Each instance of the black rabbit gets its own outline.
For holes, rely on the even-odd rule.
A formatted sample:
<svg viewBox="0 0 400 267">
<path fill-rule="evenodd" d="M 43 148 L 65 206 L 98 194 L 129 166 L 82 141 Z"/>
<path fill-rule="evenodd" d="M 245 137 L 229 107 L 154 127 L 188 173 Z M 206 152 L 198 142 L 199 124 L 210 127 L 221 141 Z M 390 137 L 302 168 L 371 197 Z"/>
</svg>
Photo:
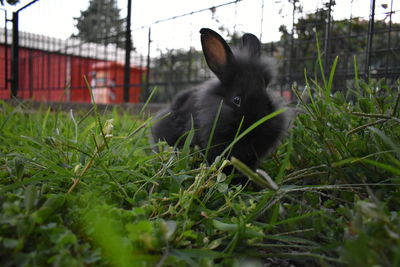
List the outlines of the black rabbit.
<svg viewBox="0 0 400 267">
<path fill-rule="evenodd" d="M 200 30 L 201 36 L 202 49 L 208 66 L 217 77 L 197 87 L 182 91 L 174 99 L 170 107 L 158 113 L 156 119 L 164 118 L 158 121 L 152 128 L 153 141 L 165 140 L 169 145 L 182 147 L 184 140 L 177 143 L 179 138 L 190 130 L 193 122 L 195 133 L 192 143 L 193 146 L 197 145 L 202 149 L 206 149 L 217 112 L 221 104 L 221 109 L 212 139 L 207 159 L 211 163 L 234 140 L 243 117 L 243 121 L 240 132 L 242 132 L 258 120 L 277 110 L 279 106 L 271 95 L 267 92 L 266 88 L 273 78 L 274 70 L 270 60 L 261 57 L 261 44 L 257 36 L 247 33 L 242 36 L 242 47 L 233 53 L 230 47 L 219 34 L 210 29 L 204 28 Z M 235 144 L 230 154 L 254 169 L 260 159 L 273 149 L 283 134 L 287 126 L 285 114 L 281 113 L 260 125 Z"/>
</svg>

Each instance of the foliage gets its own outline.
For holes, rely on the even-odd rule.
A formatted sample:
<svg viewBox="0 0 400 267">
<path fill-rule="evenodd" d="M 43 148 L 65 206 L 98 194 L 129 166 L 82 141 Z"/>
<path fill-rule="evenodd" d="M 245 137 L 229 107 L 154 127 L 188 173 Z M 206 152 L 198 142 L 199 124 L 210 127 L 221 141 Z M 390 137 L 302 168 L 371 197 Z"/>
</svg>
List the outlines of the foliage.
<svg viewBox="0 0 400 267">
<path fill-rule="evenodd" d="M 263 162 L 261 171 L 255 173 L 234 160 L 230 161 L 220 158 L 210 165 L 205 165 L 202 151 L 185 149 L 177 151 L 161 143 L 157 144 L 158 152 L 152 152 L 147 137 L 151 121 L 141 114 L 134 116 L 117 108 L 102 114 L 97 113 L 96 105 L 89 113 L 55 111 L 50 109 L 34 112 L 24 103 L 14 107 L 1 102 L 0 132 L 0 266 L 30 266 L 34 265 L 81 266 L 88 265 L 105 266 L 241 266 L 245 265 L 302 266 L 397 266 L 400 259 L 399 181 L 400 177 L 400 124 L 399 116 L 400 84 L 395 88 L 388 86 L 382 81 L 362 82 L 356 75 L 354 87 L 345 94 L 341 92 L 332 93 L 335 68 L 333 64 L 330 76 L 308 80 L 305 93 L 293 88 L 300 102 L 295 108 L 299 113 L 287 137 L 274 154 Z M 239 173 L 225 174 L 222 170 L 232 164 L 252 179 L 258 175 L 268 187 L 260 189 L 251 182 L 244 184 L 235 184 L 234 179 Z"/>
<path fill-rule="evenodd" d="M 88 10 L 82 11 L 80 17 L 74 18 L 76 21 L 76 27 L 78 32 L 75 36 L 73 33 L 72 37 L 78 38 L 86 42 L 90 42 L 107 45 L 113 43 L 120 47 L 124 47 L 124 35 L 125 33 L 124 28 L 125 20 L 120 18 L 120 10 L 118 9 L 116 0 L 90 0 Z"/>
<path fill-rule="evenodd" d="M 317 36 L 323 50 L 324 56 L 327 56 L 327 65 L 331 64 L 337 55 L 342 59 L 338 67 L 342 75 L 351 73 L 352 69 L 352 57 L 358 56 L 360 70 L 365 70 L 365 53 L 367 49 L 369 21 L 358 17 L 353 18 L 350 20 L 339 20 L 331 21 L 329 32 L 329 37 L 327 35 L 327 29 L 329 12 L 327 8 L 325 9 L 319 9 L 313 13 L 309 13 L 301 17 L 294 23 L 293 38 L 293 45 L 292 42 L 292 33 L 288 31 L 287 27 L 283 25 L 280 27 L 281 37 L 278 45 L 283 49 L 284 57 L 290 58 L 292 63 L 290 66 L 285 65 L 280 69 L 281 75 L 290 67 L 290 75 L 299 83 L 303 83 L 304 79 L 303 70 L 306 69 L 312 71 L 318 68 L 316 64 L 318 57 L 315 47 L 315 41 Z M 383 70 L 397 68 L 398 56 L 396 53 L 392 53 L 391 49 L 400 42 L 400 24 L 383 20 L 376 20 L 374 24 L 373 50 L 371 54 L 370 71 L 374 74 Z M 326 47 L 323 46 L 326 38 L 329 38 Z M 343 83 L 337 85 L 346 87 Z"/>
</svg>

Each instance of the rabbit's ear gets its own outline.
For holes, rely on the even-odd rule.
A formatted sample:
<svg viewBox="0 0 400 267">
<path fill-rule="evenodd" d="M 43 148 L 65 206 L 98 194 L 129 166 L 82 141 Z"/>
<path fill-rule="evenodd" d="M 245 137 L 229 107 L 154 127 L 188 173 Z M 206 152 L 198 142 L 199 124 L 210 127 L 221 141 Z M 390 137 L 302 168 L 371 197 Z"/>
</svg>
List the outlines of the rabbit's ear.
<svg viewBox="0 0 400 267">
<path fill-rule="evenodd" d="M 212 30 L 207 28 L 203 28 L 200 30 L 201 36 L 201 40 L 203 52 L 207 63 L 210 68 L 217 76 L 221 80 L 227 77 L 229 67 L 233 61 L 234 57 L 231 50 L 229 46 L 225 41 L 219 34 Z"/>
<path fill-rule="evenodd" d="M 248 33 L 247 33 L 243 35 L 242 40 L 243 49 L 247 50 L 249 54 L 249 56 L 253 58 L 257 58 L 260 57 L 261 53 L 261 44 L 259 40 L 255 35 Z"/>
</svg>

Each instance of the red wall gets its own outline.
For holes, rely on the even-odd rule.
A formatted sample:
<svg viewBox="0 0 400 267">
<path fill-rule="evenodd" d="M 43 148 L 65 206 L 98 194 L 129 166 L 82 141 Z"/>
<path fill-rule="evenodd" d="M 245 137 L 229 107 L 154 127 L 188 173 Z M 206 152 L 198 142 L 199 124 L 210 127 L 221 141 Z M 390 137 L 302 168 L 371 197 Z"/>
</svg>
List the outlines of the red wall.
<svg viewBox="0 0 400 267">
<path fill-rule="evenodd" d="M 116 83 L 116 99 L 112 102 L 119 103 L 123 102 L 123 65 L 110 61 L 106 61 L 75 56 L 70 56 L 38 50 L 24 48 L 20 48 L 19 51 L 20 60 L 19 65 L 19 85 L 18 96 L 23 99 L 32 99 L 38 101 L 62 101 L 83 102 L 90 102 L 90 94 L 85 82 L 84 77 L 90 82 L 94 64 L 101 62 L 107 63 L 109 66 L 108 73 Z M 10 83 L 6 84 L 5 77 L 6 70 L 5 65 L 5 46 L 0 44 L 0 99 L 6 99 L 10 98 Z M 141 80 L 141 72 L 139 68 L 131 67 L 131 83 L 139 84 Z M 130 88 L 130 102 L 139 102 L 140 86 Z M 9 46 L 8 51 L 8 79 L 11 79 L 11 50 Z"/>
<path fill-rule="evenodd" d="M 4 45 L 0 45 L 0 99 L 8 99 L 10 95 L 10 93 L 9 89 L 7 85 L 6 79 L 10 79 L 11 60 L 9 60 L 8 65 L 8 77 L 5 77 L 6 73 L 6 65 L 5 51 L 6 47 Z M 8 57 L 9 58 L 11 58 L 11 49 L 9 48 L 7 49 Z"/>
</svg>

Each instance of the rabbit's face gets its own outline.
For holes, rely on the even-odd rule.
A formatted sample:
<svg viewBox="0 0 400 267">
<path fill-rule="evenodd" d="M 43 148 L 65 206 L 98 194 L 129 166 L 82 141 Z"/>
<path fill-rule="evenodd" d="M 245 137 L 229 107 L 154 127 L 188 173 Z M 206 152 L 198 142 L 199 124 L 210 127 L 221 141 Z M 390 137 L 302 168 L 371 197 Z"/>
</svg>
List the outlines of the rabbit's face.
<svg viewBox="0 0 400 267">
<path fill-rule="evenodd" d="M 240 121 L 243 116 L 245 125 L 248 126 L 270 113 L 273 112 L 274 108 L 266 89 L 268 81 L 266 81 L 262 72 L 244 67 L 242 72 L 239 67 L 235 69 L 240 71 L 237 71 L 231 76 L 231 80 L 228 82 L 223 84 L 224 90 L 223 95 L 224 103 L 229 106 L 232 111 L 235 115 L 234 117 L 239 119 Z"/>
</svg>

